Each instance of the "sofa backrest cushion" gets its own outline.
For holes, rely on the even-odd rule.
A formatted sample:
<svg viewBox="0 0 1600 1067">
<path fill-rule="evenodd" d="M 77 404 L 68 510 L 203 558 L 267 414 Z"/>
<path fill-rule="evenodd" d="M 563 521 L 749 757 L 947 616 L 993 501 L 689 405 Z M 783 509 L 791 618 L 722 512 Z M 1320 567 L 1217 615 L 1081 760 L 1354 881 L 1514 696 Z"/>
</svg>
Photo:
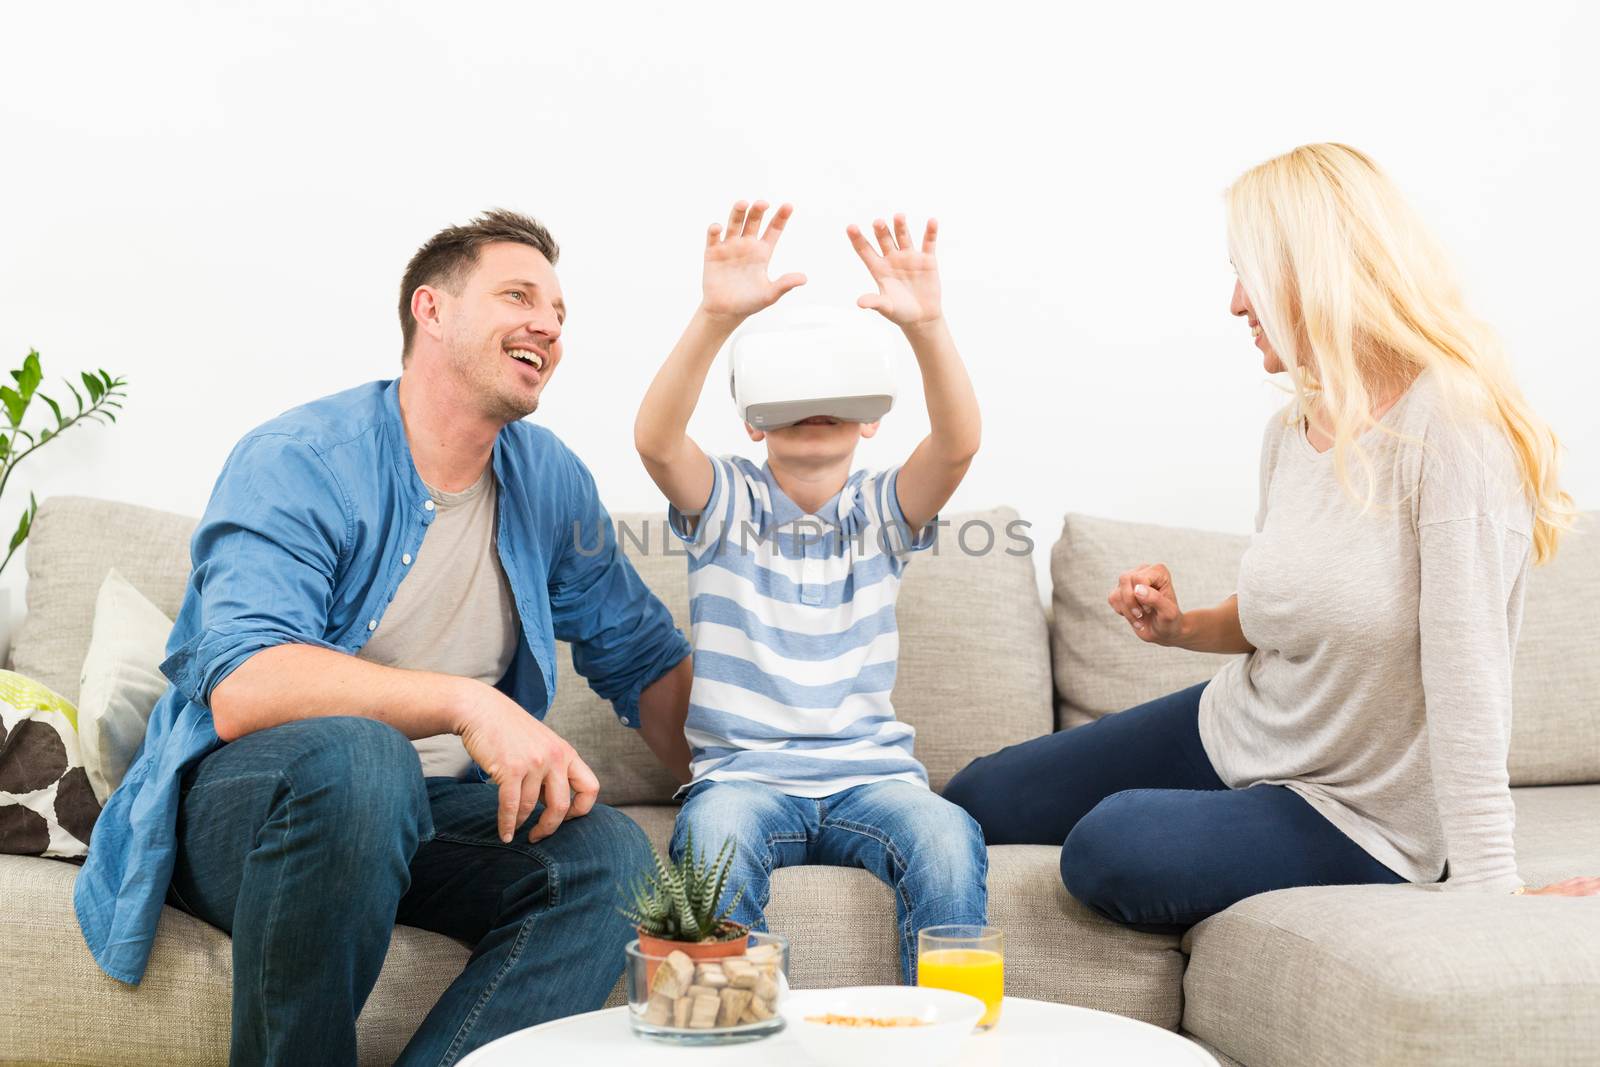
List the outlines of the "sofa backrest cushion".
<svg viewBox="0 0 1600 1067">
<path fill-rule="evenodd" d="M 1226 657 L 1149 645 L 1136 638 L 1128 624 L 1109 607 L 1106 599 L 1122 573 L 1145 564 L 1164 563 L 1171 569 L 1180 605 L 1187 607 L 1212 605 L 1233 594 L 1238 565 L 1249 537 L 1109 520 L 1069 514 L 1051 554 L 1053 612 L 1051 641 L 1060 728 L 1079 726 L 1211 678 Z"/>
<path fill-rule="evenodd" d="M 937 547 L 917 554 L 906 571 L 899 599 L 900 665 L 893 701 L 898 715 L 917 728 L 916 750 L 937 789 L 973 757 L 1051 731 L 1049 640 L 1030 555 L 1008 555 L 1007 525 L 1017 517 L 1010 508 L 953 516 Z M 76 701 L 82 663 L 89 646 L 97 591 L 113 566 L 169 617 L 177 616 L 190 569 L 188 545 L 196 520 L 137 506 L 85 498 L 57 497 L 42 502 L 27 546 L 28 612 L 12 645 L 13 668 Z M 615 805 L 669 801 L 676 786 L 635 732 L 619 725 L 610 710 L 573 670 L 567 646 L 558 643 L 557 697 L 546 721 L 573 744 L 602 780 L 602 800 Z M 658 512 L 616 514 L 621 547 L 687 634 L 686 559 Z M 993 550 L 976 556 L 960 550 L 955 532 L 970 521 L 988 522 L 996 532 Z M 975 549 L 985 541 L 976 531 L 964 541 Z"/>
<path fill-rule="evenodd" d="M 80 672 L 90 644 L 96 599 L 107 575 L 113 568 L 170 619 L 178 614 L 190 570 L 189 540 L 197 523 L 195 519 L 139 506 L 89 498 L 52 497 L 41 503 L 26 545 L 27 612 L 13 640 L 10 658 L 13 669 L 50 687 L 74 704 L 79 700 Z"/>
<path fill-rule="evenodd" d="M 1144 644 L 1108 606 L 1105 599 L 1121 572 L 1144 563 L 1165 563 L 1172 570 L 1181 605 L 1210 606 L 1232 594 L 1247 536 L 1202 532 L 1069 515 L 1052 553 L 1053 613 L 1051 639 L 1060 726 L 1075 726 L 1205 680 L 1213 675 L 1224 658 Z M 1600 512 L 1584 514 L 1575 533 L 1564 540 L 1555 562 L 1533 570 L 1528 584 L 1523 625 L 1514 665 L 1513 722 L 1509 767 L 1513 786 L 1600 782 L 1600 643 L 1595 640 L 1587 615 L 1600 600 Z"/>
<path fill-rule="evenodd" d="M 937 547 L 918 553 L 906 568 L 898 601 L 899 667 L 892 702 L 898 717 L 916 728 L 915 753 L 925 766 L 936 791 L 970 760 L 1004 746 L 1049 732 L 1052 726 L 1047 628 L 1030 554 L 1008 555 L 1007 526 L 1018 517 L 1012 509 L 1005 508 L 951 516 Z M 613 804 L 659 803 L 670 800 L 676 785 L 634 732 L 618 725 L 608 707 L 581 682 L 562 648 L 556 701 L 546 722 L 575 746 L 602 779 L 601 800 Z M 625 513 L 614 516 L 622 545 L 642 577 L 670 609 L 677 624 L 688 634 L 686 559 L 660 513 Z M 971 522 L 987 523 L 996 534 L 992 550 L 974 555 L 961 549 L 957 531 Z M 987 540 L 975 529 L 964 541 L 975 553 Z"/>
<path fill-rule="evenodd" d="M 1585 512 L 1574 531 L 1563 539 L 1555 559 L 1531 572 L 1513 675 L 1513 712 L 1510 769 L 1513 785 L 1545 785 L 1600 782 L 1600 641 L 1594 630 L 1594 613 L 1600 602 L 1600 512 Z"/>
</svg>

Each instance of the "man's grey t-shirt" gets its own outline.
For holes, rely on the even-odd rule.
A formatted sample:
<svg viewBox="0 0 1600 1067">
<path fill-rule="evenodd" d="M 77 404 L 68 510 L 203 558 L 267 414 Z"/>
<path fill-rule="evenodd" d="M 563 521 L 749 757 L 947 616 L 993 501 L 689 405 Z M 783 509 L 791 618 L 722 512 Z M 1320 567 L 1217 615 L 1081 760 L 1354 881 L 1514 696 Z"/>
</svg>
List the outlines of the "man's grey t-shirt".
<svg viewBox="0 0 1600 1067">
<path fill-rule="evenodd" d="M 497 485 L 490 467 L 473 486 L 454 494 L 428 487 L 437 512 L 415 557 L 401 557 L 408 570 L 377 630 L 358 654 L 359 658 L 384 666 L 470 677 L 494 686 L 509 671 L 517 646 L 517 626 L 512 595 L 496 546 Z M 415 740 L 425 776 L 463 777 L 473 764 L 458 736 L 447 734 Z"/>
</svg>

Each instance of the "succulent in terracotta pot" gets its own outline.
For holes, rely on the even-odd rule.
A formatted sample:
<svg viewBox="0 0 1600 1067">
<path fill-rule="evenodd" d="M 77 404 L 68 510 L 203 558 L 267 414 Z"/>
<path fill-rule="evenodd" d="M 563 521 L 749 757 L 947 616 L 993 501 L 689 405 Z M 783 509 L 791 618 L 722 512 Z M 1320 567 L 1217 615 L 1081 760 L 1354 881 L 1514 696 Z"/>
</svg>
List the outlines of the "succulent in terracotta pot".
<svg viewBox="0 0 1600 1067">
<path fill-rule="evenodd" d="M 778 945 L 766 943 L 750 947 L 750 929 L 728 918 L 745 892 L 741 886 L 725 906 L 721 906 L 736 846 L 730 838 L 710 863 L 695 850 L 692 832 L 686 834 L 684 854 L 676 864 L 654 853 L 654 870 L 645 874 L 632 888 L 631 906 L 620 910 L 636 926 L 644 971 L 643 991 L 639 996 L 642 1021 L 648 1025 L 680 1030 L 766 1026 L 774 1019 L 783 983 L 783 953 Z"/>
<path fill-rule="evenodd" d="M 718 908 L 725 892 L 736 845 L 731 838 L 725 842 L 714 860 L 708 863 L 694 848 L 692 829 L 686 833 L 684 855 L 675 864 L 654 851 L 655 870 L 645 873 L 632 889 L 632 906 L 620 910 L 636 926 L 642 950 L 650 955 L 664 957 L 674 951 L 680 951 L 697 961 L 745 954 L 749 928 L 727 919 L 744 895 L 740 886 L 726 906 Z"/>
</svg>

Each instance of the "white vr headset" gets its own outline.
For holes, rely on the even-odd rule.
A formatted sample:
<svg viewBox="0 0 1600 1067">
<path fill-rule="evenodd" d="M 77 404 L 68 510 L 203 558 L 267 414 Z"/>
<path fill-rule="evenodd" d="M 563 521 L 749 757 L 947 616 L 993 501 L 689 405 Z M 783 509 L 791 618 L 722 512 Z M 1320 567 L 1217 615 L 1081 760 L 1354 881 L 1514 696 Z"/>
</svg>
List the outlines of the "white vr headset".
<svg viewBox="0 0 1600 1067">
<path fill-rule="evenodd" d="M 730 390 L 742 420 L 762 431 L 785 427 L 817 415 L 853 422 L 875 422 L 891 409 L 896 395 L 889 339 L 867 311 L 846 312 L 812 307 L 795 314 L 774 316 L 760 325 L 743 329 L 732 340 L 730 358 Z"/>
</svg>

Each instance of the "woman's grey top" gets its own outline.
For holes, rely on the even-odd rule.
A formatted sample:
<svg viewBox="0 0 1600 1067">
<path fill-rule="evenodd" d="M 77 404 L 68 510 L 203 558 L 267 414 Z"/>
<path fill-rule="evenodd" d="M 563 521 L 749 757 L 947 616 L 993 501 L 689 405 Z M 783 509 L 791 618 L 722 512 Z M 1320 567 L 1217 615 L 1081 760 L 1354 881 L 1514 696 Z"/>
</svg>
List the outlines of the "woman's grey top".
<svg viewBox="0 0 1600 1067">
<path fill-rule="evenodd" d="M 1268 424 L 1262 452 L 1260 505 L 1254 536 L 1240 566 L 1238 601 L 1241 629 L 1256 651 L 1230 661 L 1204 690 L 1200 714 L 1201 738 L 1219 776 L 1234 789 L 1265 782 L 1289 787 L 1382 863 L 1412 882 L 1436 882 L 1449 866 L 1446 887 L 1510 892 L 1519 886 L 1512 836 L 1514 816 L 1507 771 L 1514 653 L 1532 552 L 1532 511 L 1512 448 L 1498 427 L 1481 416 L 1454 413 L 1436 377 L 1425 372 L 1359 442 L 1372 460 L 1374 499 L 1365 509 L 1336 476 L 1333 452 L 1319 453 L 1307 441 L 1303 420 L 1283 413 Z M 1361 467 L 1350 464 L 1357 490 L 1365 484 Z"/>
</svg>

